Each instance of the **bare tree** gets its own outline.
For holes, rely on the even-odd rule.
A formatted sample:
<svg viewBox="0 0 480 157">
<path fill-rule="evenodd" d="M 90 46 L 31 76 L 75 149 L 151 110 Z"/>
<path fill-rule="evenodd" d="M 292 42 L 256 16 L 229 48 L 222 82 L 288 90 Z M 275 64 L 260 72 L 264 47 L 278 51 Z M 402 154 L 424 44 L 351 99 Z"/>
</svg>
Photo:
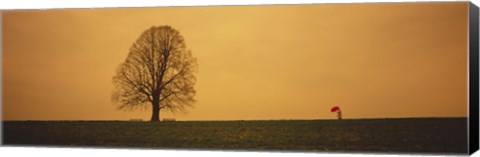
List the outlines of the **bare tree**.
<svg viewBox="0 0 480 157">
<path fill-rule="evenodd" d="M 112 95 L 112 101 L 122 110 L 146 109 L 151 107 L 152 111 L 151 122 L 159 121 L 160 114 L 160 110 L 164 109 L 175 113 L 176 111 L 186 112 L 187 107 L 192 107 L 196 100 L 194 99 L 195 91 L 194 87 L 196 80 L 195 73 L 198 65 L 196 59 L 192 56 L 191 51 L 187 50 L 183 37 L 178 31 L 169 26 L 155 26 L 144 31 L 131 47 L 128 55 L 125 61 L 118 66 L 116 74 L 113 78 L 113 82 L 116 88 Z"/>
</svg>

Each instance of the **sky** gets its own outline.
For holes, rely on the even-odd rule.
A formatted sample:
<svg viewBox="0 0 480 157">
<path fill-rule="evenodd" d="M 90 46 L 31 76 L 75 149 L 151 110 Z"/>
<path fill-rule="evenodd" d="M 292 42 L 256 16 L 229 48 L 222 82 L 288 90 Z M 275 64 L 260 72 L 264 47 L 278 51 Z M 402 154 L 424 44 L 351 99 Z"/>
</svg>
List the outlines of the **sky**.
<svg viewBox="0 0 480 157">
<path fill-rule="evenodd" d="M 116 68 L 126 59 L 129 48 L 141 33 L 152 26 L 169 25 L 178 30 L 185 39 L 187 47 L 199 63 L 195 88 L 197 103 L 185 113 L 174 114 L 162 111 L 161 118 L 175 118 L 179 120 L 254 120 L 287 119 L 336 119 L 336 114 L 330 112 L 330 107 L 339 105 L 345 119 L 371 118 L 428 117 L 467 117 L 467 101 L 467 32 L 468 2 L 451 2 L 447 3 L 395 3 L 239 6 L 131 8 L 32 10 L 2 11 L 2 107 L 4 120 L 109 120 L 150 119 L 151 111 L 121 111 L 110 101 L 114 87 L 112 81 Z"/>
</svg>

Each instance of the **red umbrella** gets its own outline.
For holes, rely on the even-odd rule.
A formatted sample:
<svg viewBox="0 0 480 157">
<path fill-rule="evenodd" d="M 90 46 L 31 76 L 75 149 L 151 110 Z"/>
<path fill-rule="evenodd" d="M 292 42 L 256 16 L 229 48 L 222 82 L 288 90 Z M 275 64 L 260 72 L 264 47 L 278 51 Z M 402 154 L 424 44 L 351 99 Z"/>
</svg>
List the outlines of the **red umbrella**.
<svg viewBox="0 0 480 157">
<path fill-rule="evenodd" d="M 335 112 L 341 109 L 337 106 L 335 106 L 331 108 L 331 112 Z"/>
</svg>

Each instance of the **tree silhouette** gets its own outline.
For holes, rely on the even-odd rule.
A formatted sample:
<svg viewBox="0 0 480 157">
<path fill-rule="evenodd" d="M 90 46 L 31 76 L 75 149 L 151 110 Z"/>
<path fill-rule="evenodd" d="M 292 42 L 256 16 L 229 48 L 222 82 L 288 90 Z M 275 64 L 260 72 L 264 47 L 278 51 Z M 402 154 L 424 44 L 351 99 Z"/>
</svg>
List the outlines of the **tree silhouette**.
<svg viewBox="0 0 480 157">
<path fill-rule="evenodd" d="M 115 89 L 112 95 L 112 100 L 117 106 L 121 110 L 146 109 L 151 107 L 152 111 L 151 122 L 159 121 L 160 114 L 160 110 L 165 109 L 174 113 L 178 111 L 186 112 L 187 107 L 192 107 L 196 100 L 194 99 L 195 91 L 194 87 L 196 80 L 195 73 L 198 65 L 190 50 L 187 50 L 184 39 L 178 31 L 169 26 L 153 26 L 142 33 L 138 39 L 133 44 L 125 61 L 120 64 L 113 79 L 113 84 L 115 85 Z"/>
</svg>

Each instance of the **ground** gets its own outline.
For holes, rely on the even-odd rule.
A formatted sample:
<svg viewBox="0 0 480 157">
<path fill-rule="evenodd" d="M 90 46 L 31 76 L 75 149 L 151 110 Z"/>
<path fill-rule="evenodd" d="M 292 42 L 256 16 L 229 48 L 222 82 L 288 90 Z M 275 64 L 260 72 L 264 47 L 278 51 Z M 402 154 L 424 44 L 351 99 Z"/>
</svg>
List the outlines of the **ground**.
<svg viewBox="0 0 480 157">
<path fill-rule="evenodd" d="M 71 147 L 138 148 L 226 150 L 316 152 L 320 151 L 337 152 L 377 152 L 388 153 L 467 154 L 467 118 L 406 118 L 404 119 L 315 120 L 285 120 L 263 121 L 185 121 L 152 123 L 148 122 L 110 121 L 4 121 L 3 125 L 4 145 L 22 146 L 26 145 L 33 146 L 67 146 Z"/>
</svg>

